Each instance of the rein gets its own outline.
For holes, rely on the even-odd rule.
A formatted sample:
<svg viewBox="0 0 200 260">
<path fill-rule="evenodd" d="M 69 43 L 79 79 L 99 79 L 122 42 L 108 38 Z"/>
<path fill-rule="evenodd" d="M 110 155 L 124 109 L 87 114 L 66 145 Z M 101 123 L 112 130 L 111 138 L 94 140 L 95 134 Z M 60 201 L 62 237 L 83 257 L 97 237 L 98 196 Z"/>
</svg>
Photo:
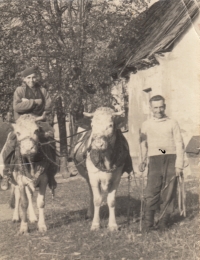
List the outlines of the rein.
<svg viewBox="0 0 200 260">
<path fill-rule="evenodd" d="M 35 186 L 37 184 L 37 180 L 41 173 L 41 171 L 37 171 L 35 174 L 34 171 L 33 165 L 32 163 L 29 155 L 27 155 L 28 163 L 26 162 L 24 161 L 24 157 L 22 155 L 20 150 L 20 146 L 21 142 L 27 139 L 31 140 L 34 144 L 34 146 L 37 146 L 40 142 L 37 141 L 32 138 L 27 136 L 27 137 L 24 138 L 20 140 L 17 140 L 16 153 L 17 158 L 18 160 L 18 164 L 21 172 L 23 176 L 25 176 L 29 181 L 34 182 Z M 28 164 L 30 165 L 30 173 L 28 170 L 26 166 Z M 28 185 L 28 184 L 29 183 L 25 184 Z"/>
<path fill-rule="evenodd" d="M 28 139 L 34 142 L 35 143 L 39 143 L 36 141 L 31 137 L 27 137 L 29 136 L 22 138 L 24 139 L 18 140 L 16 141 L 19 143 L 20 143 L 25 140 Z"/>
</svg>

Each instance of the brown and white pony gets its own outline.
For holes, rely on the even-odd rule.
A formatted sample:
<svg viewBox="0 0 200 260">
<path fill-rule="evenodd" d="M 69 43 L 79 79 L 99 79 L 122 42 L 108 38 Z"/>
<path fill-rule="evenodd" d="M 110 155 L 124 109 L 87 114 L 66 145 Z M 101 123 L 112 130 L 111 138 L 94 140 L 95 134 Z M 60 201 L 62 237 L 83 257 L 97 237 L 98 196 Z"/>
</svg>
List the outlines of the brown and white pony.
<svg viewBox="0 0 200 260">
<path fill-rule="evenodd" d="M 24 114 L 17 119 L 16 124 L 13 124 L 14 132 L 17 139 L 17 143 L 15 151 L 16 164 L 14 167 L 14 171 L 12 175 L 12 179 L 11 190 L 12 194 L 15 199 L 14 208 L 14 212 L 12 220 L 14 222 L 19 222 L 20 220 L 19 207 L 21 203 L 21 224 L 19 233 L 23 234 L 28 232 L 28 225 L 27 208 L 29 213 L 29 221 L 32 223 L 37 222 L 37 218 L 33 208 L 32 195 L 36 187 L 38 187 L 37 207 L 39 211 L 38 228 L 40 232 L 45 232 L 47 229 L 45 222 L 44 212 L 45 202 L 45 195 L 46 189 L 48 182 L 47 173 L 48 163 L 45 157 L 39 154 L 39 138 L 38 134 L 39 132 L 39 128 L 36 122 L 44 118 L 44 113 L 42 117 L 37 117 L 31 114 Z M 34 159 L 38 156 L 39 160 Z"/>
<path fill-rule="evenodd" d="M 115 197 L 125 165 L 127 162 L 127 158 L 130 158 L 128 144 L 126 140 L 119 129 L 117 129 L 116 120 L 116 116 L 122 114 L 122 112 L 116 112 L 112 109 L 107 107 L 100 107 L 92 114 L 88 113 L 84 113 L 85 116 L 92 118 L 91 124 L 92 130 L 81 137 L 81 138 L 75 147 L 75 151 L 74 158 L 76 167 L 78 171 L 86 180 L 89 186 L 90 196 L 90 201 L 88 213 L 88 217 L 93 217 L 91 230 L 98 230 L 100 227 L 100 221 L 99 212 L 103 197 L 103 191 L 108 193 L 107 197 L 107 201 L 109 209 L 109 220 L 108 227 L 111 232 L 118 229 L 115 216 Z M 132 171 L 132 161 L 129 166 L 130 172 Z"/>
</svg>

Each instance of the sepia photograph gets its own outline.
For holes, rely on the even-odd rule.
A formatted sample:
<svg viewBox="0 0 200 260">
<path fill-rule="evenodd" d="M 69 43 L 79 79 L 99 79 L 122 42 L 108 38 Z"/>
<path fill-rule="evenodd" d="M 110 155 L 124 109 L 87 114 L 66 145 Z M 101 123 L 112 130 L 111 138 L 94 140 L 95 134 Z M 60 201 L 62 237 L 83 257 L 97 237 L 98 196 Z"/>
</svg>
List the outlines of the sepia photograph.
<svg viewBox="0 0 200 260">
<path fill-rule="evenodd" d="M 200 0 L 0 0 L 0 215 L 0 260 L 200 260 L 200 215 L 199 210 L 200 178 Z"/>
</svg>

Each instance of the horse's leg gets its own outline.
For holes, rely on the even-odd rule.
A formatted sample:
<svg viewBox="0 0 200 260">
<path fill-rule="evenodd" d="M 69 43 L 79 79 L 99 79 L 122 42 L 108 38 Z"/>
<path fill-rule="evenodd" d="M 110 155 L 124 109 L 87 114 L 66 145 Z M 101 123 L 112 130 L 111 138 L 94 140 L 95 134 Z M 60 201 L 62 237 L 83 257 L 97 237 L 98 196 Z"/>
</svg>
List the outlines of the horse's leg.
<svg viewBox="0 0 200 260">
<path fill-rule="evenodd" d="M 100 218 L 99 214 L 100 208 L 102 201 L 103 198 L 101 193 L 100 186 L 98 182 L 99 181 L 92 181 L 91 186 L 93 194 L 94 211 L 94 215 L 92 223 L 91 230 L 98 230 L 100 227 Z"/>
<path fill-rule="evenodd" d="M 42 233 L 47 231 L 47 228 L 45 222 L 44 210 L 45 204 L 45 196 L 46 188 L 48 183 L 48 179 L 46 174 L 44 174 L 40 176 L 39 189 L 37 200 L 37 205 L 39 212 L 38 228 L 39 232 L 43 232 Z"/>
<path fill-rule="evenodd" d="M 25 186 L 20 184 L 19 186 L 20 198 L 21 202 L 22 216 L 21 224 L 19 233 L 22 234 L 26 234 L 28 232 L 27 211 L 28 205 L 28 201 L 25 189 Z"/>
<path fill-rule="evenodd" d="M 118 230 L 118 226 L 116 222 L 115 211 L 115 200 L 116 192 L 120 182 L 121 176 L 121 172 L 116 172 L 118 173 L 112 173 L 115 174 L 114 178 L 111 183 L 111 184 L 108 189 L 107 204 L 108 202 L 109 212 L 109 219 L 108 228 L 110 231 L 114 231 Z"/>
<path fill-rule="evenodd" d="M 19 222 L 20 220 L 19 209 L 20 197 L 20 193 L 19 186 L 15 185 L 11 185 L 13 186 L 12 189 L 14 189 L 14 195 L 15 201 L 14 206 L 15 204 L 14 209 L 14 211 L 12 221 L 12 222 L 16 223 L 14 222 Z"/>
<path fill-rule="evenodd" d="M 32 192 L 30 192 L 30 189 L 26 186 L 25 188 L 28 200 L 28 204 L 29 220 L 32 224 L 33 223 L 37 222 L 37 218 L 35 214 L 34 208 L 33 207 Z"/>
</svg>

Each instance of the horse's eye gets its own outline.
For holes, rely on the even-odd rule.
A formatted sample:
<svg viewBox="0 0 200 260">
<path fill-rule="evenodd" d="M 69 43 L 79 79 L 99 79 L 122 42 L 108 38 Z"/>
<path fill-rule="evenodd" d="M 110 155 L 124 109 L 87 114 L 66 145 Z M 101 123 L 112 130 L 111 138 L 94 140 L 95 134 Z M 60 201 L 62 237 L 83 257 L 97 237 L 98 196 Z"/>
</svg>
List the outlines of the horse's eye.
<svg viewBox="0 0 200 260">
<path fill-rule="evenodd" d="M 113 127 L 113 124 L 110 124 L 109 126 L 110 128 Z"/>
</svg>

